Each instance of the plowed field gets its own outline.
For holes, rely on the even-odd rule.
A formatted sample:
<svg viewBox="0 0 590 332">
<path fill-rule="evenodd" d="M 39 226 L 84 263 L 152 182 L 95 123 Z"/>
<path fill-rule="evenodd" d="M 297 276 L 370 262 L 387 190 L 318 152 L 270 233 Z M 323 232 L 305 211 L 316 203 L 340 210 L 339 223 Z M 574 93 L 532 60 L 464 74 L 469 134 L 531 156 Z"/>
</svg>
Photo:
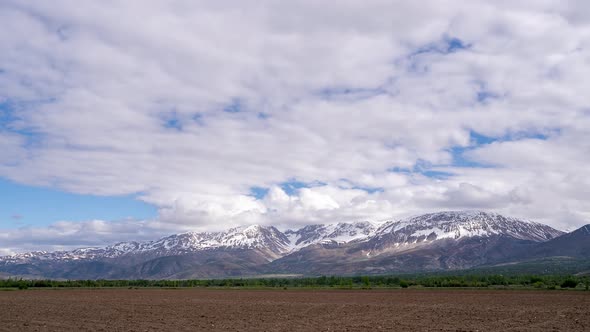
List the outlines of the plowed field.
<svg viewBox="0 0 590 332">
<path fill-rule="evenodd" d="M 590 331 L 590 292 L 558 291 L 436 290 L 370 290 L 366 291 L 322 290 L 242 290 L 179 289 L 64 289 L 55 290 L 0 291 L 0 331 L 373 331 L 377 330 L 466 331 Z"/>
</svg>

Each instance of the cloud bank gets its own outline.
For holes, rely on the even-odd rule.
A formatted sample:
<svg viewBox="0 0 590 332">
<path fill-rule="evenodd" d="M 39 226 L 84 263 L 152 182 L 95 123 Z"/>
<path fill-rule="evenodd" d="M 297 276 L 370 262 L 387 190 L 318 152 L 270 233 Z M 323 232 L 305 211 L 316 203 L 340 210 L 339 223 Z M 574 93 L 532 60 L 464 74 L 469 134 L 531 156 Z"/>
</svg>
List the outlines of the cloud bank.
<svg viewBox="0 0 590 332">
<path fill-rule="evenodd" d="M 52 187 L 80 194 L 132 195 L 159 208 L 158 218 L 147 221 L 113 221 L 59 222 L 48 228 L 26 228 L 4 232 L 0 251 L 37 247 L 89 244 L 128 239 L 139 239 L 175 231 L 213 229 L 255 223 L 294 227 L 310 223 L 393 218 L 442 209 L 482 209 L 538 220 L 566 230 L 590 221 L 590 156 L 590 90 L 585 83 L 590 75 L 590 5 L 584 1 L 463 1 L 410 3 L 406 1 L 321 2 L 313 1 L 272 2 L 126 1 L 93 2 L 57 0 L 50 3 L 7 0 L 0 4 L 0 42 L 3 47 L 0 57 L 0 176 L 23 184 Z"/>
</svg>

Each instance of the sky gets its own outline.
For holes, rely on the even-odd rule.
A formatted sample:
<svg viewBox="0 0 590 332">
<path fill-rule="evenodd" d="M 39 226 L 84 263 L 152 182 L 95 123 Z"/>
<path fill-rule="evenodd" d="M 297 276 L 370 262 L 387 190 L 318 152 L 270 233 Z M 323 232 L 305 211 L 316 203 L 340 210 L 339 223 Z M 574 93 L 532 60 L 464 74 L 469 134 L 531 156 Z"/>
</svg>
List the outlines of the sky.
<svg viewBox="0 0 590 332">
<path fill-rule="evenodd" d="M 317 223 L 396 219 L 439 210 L 483 210 L 542 222 L 562 230 L 571 230 L 590 222 L 590 2 L 570 0 L 456 1 L 228 1 L 2 1 L 0 8 L 0 254 L 103 245 L 125 240 L 145 240 L 183 231 L 211 231 L 242 225 L 259 224 L 290 228 Z"/>
</svg>

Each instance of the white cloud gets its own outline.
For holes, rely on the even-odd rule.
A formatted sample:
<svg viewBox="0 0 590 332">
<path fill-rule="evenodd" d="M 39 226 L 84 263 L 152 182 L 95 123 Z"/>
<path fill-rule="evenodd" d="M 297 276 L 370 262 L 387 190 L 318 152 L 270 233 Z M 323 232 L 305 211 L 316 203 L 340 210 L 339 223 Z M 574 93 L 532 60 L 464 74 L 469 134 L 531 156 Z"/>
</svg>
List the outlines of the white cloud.
<svg viewBox="0 0 590 332">
<path fill-rule="evenodd" d="M 337 220 L 382 219 L 447 208 L 481 208 L 538 219 L 565 229 L 589 222 L 590 206 L 586 201 L 590 149 L 588 137 L 590 97 L 585 82 L 590 73 L 590 15 L 585 1 L 516 1 L 426 2 L 378 1 L 323 3 L 307 1 L 246 3 L 227 1 L 213 3 L 176 1 L 164 3 L 133 1 L 102 3 L 61 1 L 34 4 L 5 0 L 0 6 L 0 20 L 11 29 L 0 29 L 0 100 L 10 100 L 17 118 L 0 128 L 0 176 L 26 184 L 56 186 L 67 191 L 105 195 L 132 194 L 160 208 L 157 222 L 171 229 L 208 229 L 255 222 L 291 225 Z M 454 161 L 453 148 L 467 148 L 464 158 L 495 167 L 477 168 Z M 287 194 L 278 186 L 292 180 L 320 184 Z M 452 174 L 446 177 L 430 178 L 413 171 L 429 167 Z M 499 141 L 481 146 L 469 134 L 473 131 Z M 250 196 L 251 187 L 271 188 L 263 200 Z M 447 52 L 451 38 L 459 39 L 466 48 Z M 232 104 L 239 112 L 222 111 Z M 165 126 L 171 118 L 177 121 L 174 126 Z"/>
<path fill-rule="evenodd" d="M 9 254 L 13 252 L 44 250 L 69 250 L 81 247 L 92 246 L 106 246 L 120 241 L 139 240 L 152 240 L 156 237 L 170 234 L 173 230 L 169 225 L 156 221 L 121 220 L 117 221 L 89 220 L 80 222 L 58 221 L 47 227 L 34 227 L 30 226 L 5 230 L 0 235 L 0 242 L 4 248 L 0 248 L 0 253 L 4 252 Z M 184 229 L 175 227 L 174 231 Z"/>
</svg>

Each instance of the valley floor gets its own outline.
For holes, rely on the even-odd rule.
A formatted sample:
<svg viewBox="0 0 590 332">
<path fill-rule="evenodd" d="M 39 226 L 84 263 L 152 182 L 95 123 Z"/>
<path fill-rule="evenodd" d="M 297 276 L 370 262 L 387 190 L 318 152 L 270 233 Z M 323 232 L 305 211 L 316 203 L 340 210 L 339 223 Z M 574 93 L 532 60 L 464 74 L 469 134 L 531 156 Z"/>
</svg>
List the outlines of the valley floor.
<svg viewBox="0 0 590 332">
<path fill-rule="evenodd" d="M 63 289 L 49 290 L 0 291 L 0 331 L 235 331 L 372 331 L 376 330 L 463 331 L 496 331 L 500 330 L 531 331 L 590 331 L 590 292 L 578 291 L 511 291 L 489 290 L 424 290 L 412 289 L 390 290 L 270 290 L 173 289 Z"/>
</svg>

